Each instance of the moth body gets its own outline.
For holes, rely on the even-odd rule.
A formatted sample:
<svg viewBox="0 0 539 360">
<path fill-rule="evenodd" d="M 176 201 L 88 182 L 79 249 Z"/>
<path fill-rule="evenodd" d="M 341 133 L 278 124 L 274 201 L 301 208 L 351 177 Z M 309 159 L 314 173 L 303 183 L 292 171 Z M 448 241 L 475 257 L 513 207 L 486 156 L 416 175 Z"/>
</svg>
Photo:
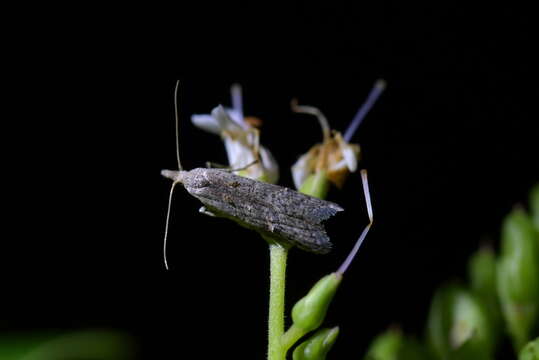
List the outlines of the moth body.
<svg viewBox="0 0 539 360">
<path fill-rule="evenodd" d="M 294 245 L 311 252 L 323 254 L 331 251 L 331 243 L 322 223 L 327 219 L 343 209 L 337 204 L 302 194 L 288 188 L 262 182 L 236 175 L 229 171 L 221 169 L 205 168 L 197 168 L 190 171 L 179 171 L 163 170 L 162 175 L 182 184 L 187 191 L 202 202 L 205 208 L 205 212 L 216 216 L 230 219 L 247 228 L 257 231 L 266 238 L 290 245 Z"/>
</svg>

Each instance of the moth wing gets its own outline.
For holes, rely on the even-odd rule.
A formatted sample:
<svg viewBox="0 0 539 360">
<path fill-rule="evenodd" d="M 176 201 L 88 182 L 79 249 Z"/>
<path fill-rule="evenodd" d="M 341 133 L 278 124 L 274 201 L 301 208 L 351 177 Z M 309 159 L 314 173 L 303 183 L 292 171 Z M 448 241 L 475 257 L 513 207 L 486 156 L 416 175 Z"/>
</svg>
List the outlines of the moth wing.
<svg viewBox="0 0 539 360">
<path fill-rule="evenodd" d="M 334 203 L 302 194 L 288 188 L 265 183 L 242 177 L 218 169 L 204 169 L 213 173 L 212 180 L 208 183 L 205 191 L 197 196 L 200 200 L 219 216 L 231 219 L 246 227 L 254 230 L 269 238 L 279 241 L 284 241 L 308 251 L 316 253 L 328 253 L 331 248 L 331 243 L 322 223 L 330 217 L 343 210 L 340 206 Z"/>
<path fill-rule="evenodd" d="M 259 194 L 264 194 L 261 199 L 269 208 L 273 207 L 280 214 L 285 214 L 294 218 L 301 219 L 312 224 L 318 224 L 329 218 L 337 213 L 344 210 L 338 204 L 306 195 L 285 187 L 257 182 L 256 186 L 265 188 L 265 191 L 258 191 Z"/>
</svg>

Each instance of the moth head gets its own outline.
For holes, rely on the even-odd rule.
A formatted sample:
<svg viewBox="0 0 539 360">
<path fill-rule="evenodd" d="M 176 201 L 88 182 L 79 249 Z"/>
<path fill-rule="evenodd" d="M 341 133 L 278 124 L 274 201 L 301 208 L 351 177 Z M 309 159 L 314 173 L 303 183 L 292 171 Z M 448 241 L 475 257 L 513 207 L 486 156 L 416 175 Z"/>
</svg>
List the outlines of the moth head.
<svg viewBox="0 0 539 360">
<path fill-rule="evenodd" d="M 161 175 L 172 180 L 173 182 L 177 183 L 181 183 L 183 184 L 185 179 L 185 175 L 186 171 L 180 170 L 179 171 L 173 170 L 167 170 L 165 169 L 161 171 Z"/>
<path fill-rule="evenodd" d="M 201 168 L 197 168 L 190 171 L 178 170 L 180 171 L 168 170 L 162 170 L 161 173 L 164 177 L 171 179 L 175 184 L 180 183 L 191 193 L 197 194 L 197 190 L 202 190 L 210 185 L 210 181 L 206 173 L 208 169 Z"/>
</svg>

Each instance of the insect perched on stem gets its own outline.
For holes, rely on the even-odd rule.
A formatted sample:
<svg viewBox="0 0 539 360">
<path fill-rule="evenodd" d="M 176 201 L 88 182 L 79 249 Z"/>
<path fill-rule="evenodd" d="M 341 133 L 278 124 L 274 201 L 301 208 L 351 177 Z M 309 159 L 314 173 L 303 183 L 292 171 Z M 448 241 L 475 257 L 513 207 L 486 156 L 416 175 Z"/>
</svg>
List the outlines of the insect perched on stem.
<svg viewBox="0 0 539 360">
<path fill-rule="evenodd" d="M 172 196 L 176 184 L 181 183 L 190 194 L 200 200 L 204 206 L 200 209 L 201 213 L 230 219 L 245 227 L 256 231 L 262 235 L 266 240 L 275 242 L 287 247 L 296 246 L 310 252 L 322 254 L 327 253 L 331 250 L 331 243 L 322 222 L 343 209 L 337 204 L 299 193 L 291 189 L 235 175 L 234 172 L 242 169 L 231 170 L 208 168 L 198 168 L 188 171 L 182 169 L 179 153 L 179 128 L 177 97 L 179 82 L 177 82 L 174 95 L 176 132 L 176 150 L 179 171 L 163 170 L 162 175 L 173 180 L 169 198 L 164 238 L 164 259 L 167 270 L 166 248 Z"/>
</svg>

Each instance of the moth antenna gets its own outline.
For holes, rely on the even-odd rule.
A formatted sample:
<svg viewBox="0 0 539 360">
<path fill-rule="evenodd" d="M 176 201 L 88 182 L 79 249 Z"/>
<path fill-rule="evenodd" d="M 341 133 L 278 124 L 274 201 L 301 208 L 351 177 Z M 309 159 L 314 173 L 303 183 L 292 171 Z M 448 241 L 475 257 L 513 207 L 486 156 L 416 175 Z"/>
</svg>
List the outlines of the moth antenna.
<svg viewBox="0 0 539 360">
<path fill-rule="evenodd" d="M 317 117 L 319 121 L 320 125 L 322 129 L 324 140 L 330 139 L 330 129 L 329 124 L 327 119 L 319 109 L 315 107 L 311 106 L 298 105 L 298 101 L 294 98 L 291 102 L 291 107 L 293 112 L 299 113 L 303 113 L 313 115 Z"/>
<path fill-rule="evenodd" d="M 347 142 L 349 142 L 366 115 L 386 88 L 386 82 L 382 79 L 378 79 L 375 83 L 368 96 L 366 100 L 360 108 L 353 119 L 348 127 L 345 132 L 343 138 Z"/>
<path fill-rule="evenodd" d="M 163 254 L 164 262 L 166 270 L 169 270 L 168 264 L 167 260 L 166 249 L 168 234 L 169 221 L 170 217 L 171 207 L 172 198 L 174 189 L 177 183 L 179 183 L 178 181 L 174 181 L 172 184 L 169 196 L 167 213 L 166 218 L 166 222 L 164 235 L 163 250 Z"/>
<path fill-rule="evenodd" d="M 180 159 L 179 146 L 179 125 L 178 104 L 178 98 L 179 80 L 177 80 L 174 93 L 174 97 L 175 119 L 175 124 L 176 146 L 176 153 L 179 171 L 183 170 Z"/>
<path fill-rule="evenodd" d="M 368 214 L 369 218 L 369 223 L 364 229 L 356 243 L 354 247 L 337 271 L 341 276 L 345 272 L 350 265 L 357 253 L 369 230 L 373 223 L 373 214 L 369 188 L 367 174 L 367 170 L 363 169 L 361 173 L 364 195 L 367 207 Z"/>
<path fill-rule="evenodd" d="M 232 108 L 239 113 L 240 120 L 243 124 L 244 120 L 243 111 L 243 106 L 242 89 L 241 85 L 236 83 L 231 86 L 231 92 Z"/>
</svg>

